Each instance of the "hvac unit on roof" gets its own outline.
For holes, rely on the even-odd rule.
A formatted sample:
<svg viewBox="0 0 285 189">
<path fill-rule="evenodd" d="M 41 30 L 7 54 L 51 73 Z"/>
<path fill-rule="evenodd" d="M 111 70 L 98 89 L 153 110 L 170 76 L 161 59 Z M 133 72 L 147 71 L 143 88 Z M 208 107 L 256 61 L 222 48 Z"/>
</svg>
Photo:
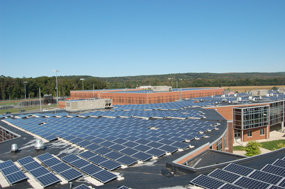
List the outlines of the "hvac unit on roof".
<svg viewBox="0 0 285 189">
<path fill-rule="evenodd" d="M 44 144 L 42 140 L 43 139 L 36 139 L 36 142 L 35 146 L 36 150 L 39 150 L 44 149 Z"/>
<path fill-rule="evenodd" d="M 11 147 L 11 152 L 18 152 L 18 145 L 16 144 L 12 144 Z"/>
</svg>

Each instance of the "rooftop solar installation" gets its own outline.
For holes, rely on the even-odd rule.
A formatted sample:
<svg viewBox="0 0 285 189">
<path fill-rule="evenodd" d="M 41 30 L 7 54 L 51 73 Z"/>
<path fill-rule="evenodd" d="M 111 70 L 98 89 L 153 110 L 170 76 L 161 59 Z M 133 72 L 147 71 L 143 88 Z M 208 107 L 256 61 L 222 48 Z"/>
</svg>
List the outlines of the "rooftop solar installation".
<svg viewBox="0 0 285 189">
<path fill-rule="evenodd" d="M 75 189 L 90 189 L 87 185 L 83 184 L 80 185 L 76 187 L 73 188 Z"/>
<path fill-rule="evenodd" d="M 262 171 L 270 173 L 281 176 L 285 177 L 285 168 L 279 167 L 280 166 L 270 165 L 269 164 L 265 166 L 260 170 Z"/>
<path fill-rule="evenodd" d="M 8 181 L 10 185 L 12 185 L 18 182 L 28 179 L 28 177 L 15 165 L 13 161 L 10 160 L 0 163 L 0 169 L 3 174 Z"/>
<path fill-rule="evenodd" d="M 108 171 L 104 170 L 100 171 L 92 175 L 92 177 L 93 177 L 98 180 L 102 182 L 102 183 L 106 183 L 117 178 L 118 177 L 114 174 Z"/>
<path fill-rule="evenodd" d="M 204 188 L 211 189 L 215 189 L 219 188 L 225 184 L 226 183 L 219 180 L 211 178 L 202 174 L 200 175 L 194 179 L 190 181 L 190 184 L 196 185 Z"/>
<path fill-rule="evenodd" d="M 254 171 L 254 169 L 240 165 L 231 163 L 232 164 L 230 164 L 223 169 L 223 170 L 230 171 L 230 172 L 245 176 L 249 175 L 250 173 Z"/>
</svg>

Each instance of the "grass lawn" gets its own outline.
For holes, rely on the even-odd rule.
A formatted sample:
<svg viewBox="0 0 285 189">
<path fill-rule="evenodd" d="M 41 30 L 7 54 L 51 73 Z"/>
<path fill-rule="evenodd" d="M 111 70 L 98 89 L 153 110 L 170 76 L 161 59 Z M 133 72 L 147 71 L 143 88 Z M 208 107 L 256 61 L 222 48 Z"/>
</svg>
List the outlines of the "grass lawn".
<svg viewBox="0 0 285 189">
<path fill-rule="evenodd" d="M 274 150 L 274 148 L 278 149 L 278 148 L 277 144 L 281 143 L 285 144 L 285 140 L 274 140 L 276 141 L 262 142 L 261 143 L 263 148 L 270 150 Z"/>
<path fill-rule="evenodd" d="M 236 151 L 245 151 L 245 147 L 243 146 L 233 146 L 233 150 Z"/>
</svg>

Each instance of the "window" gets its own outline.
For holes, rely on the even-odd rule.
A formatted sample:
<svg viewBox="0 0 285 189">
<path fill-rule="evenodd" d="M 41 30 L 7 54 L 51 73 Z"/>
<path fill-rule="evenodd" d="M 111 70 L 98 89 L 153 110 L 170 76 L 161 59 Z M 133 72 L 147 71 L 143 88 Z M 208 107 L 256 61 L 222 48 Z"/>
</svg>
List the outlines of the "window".
<svg viewBox="0 0 285 189">
<path fill-rule="evenodd" d="M 260 129 L 260 135 L 265 135 L 265 130 L 264 129 Z"/>
<path fill-rule="evenodd" d="M 222 138 L 218 141 L 217 145 L 217 149 L 218 151 L 222 151 L 223 150 L 222 147 Z"/>
<path fill-rule="evenodd" d="M 252 131 L 248 131 L 248 137 L 252 137 Z"/>
</svg>

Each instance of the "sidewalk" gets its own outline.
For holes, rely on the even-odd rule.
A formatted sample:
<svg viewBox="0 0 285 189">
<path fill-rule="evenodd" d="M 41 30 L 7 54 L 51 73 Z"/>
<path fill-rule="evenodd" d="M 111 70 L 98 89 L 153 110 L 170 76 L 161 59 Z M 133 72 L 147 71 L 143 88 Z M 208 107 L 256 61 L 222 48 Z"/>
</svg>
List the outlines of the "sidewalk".
<svg viewBox="0 0 285 189">
<path fill-rule="evenodd" d="M 258 142 L 264 142 L 278 140 L 285 140 L 284 133 L 276 131 L 272 131 L 271 133 L 270 131 L 270 137 L 271 138 L 267 139 L 258 140 Z M 232 145 L 235 146 L 246 146 L 248 142 L 242 142 L 244 143 L 238 142 L 236 142 Z M 233 154 L 241 155 L 245 155 L 246 153 L 246 151 L 233 151 Z M 270 150 L 260 147 L 261 153 L 262 154 L 266 153 L 271 152 Z"/>
</svg>

